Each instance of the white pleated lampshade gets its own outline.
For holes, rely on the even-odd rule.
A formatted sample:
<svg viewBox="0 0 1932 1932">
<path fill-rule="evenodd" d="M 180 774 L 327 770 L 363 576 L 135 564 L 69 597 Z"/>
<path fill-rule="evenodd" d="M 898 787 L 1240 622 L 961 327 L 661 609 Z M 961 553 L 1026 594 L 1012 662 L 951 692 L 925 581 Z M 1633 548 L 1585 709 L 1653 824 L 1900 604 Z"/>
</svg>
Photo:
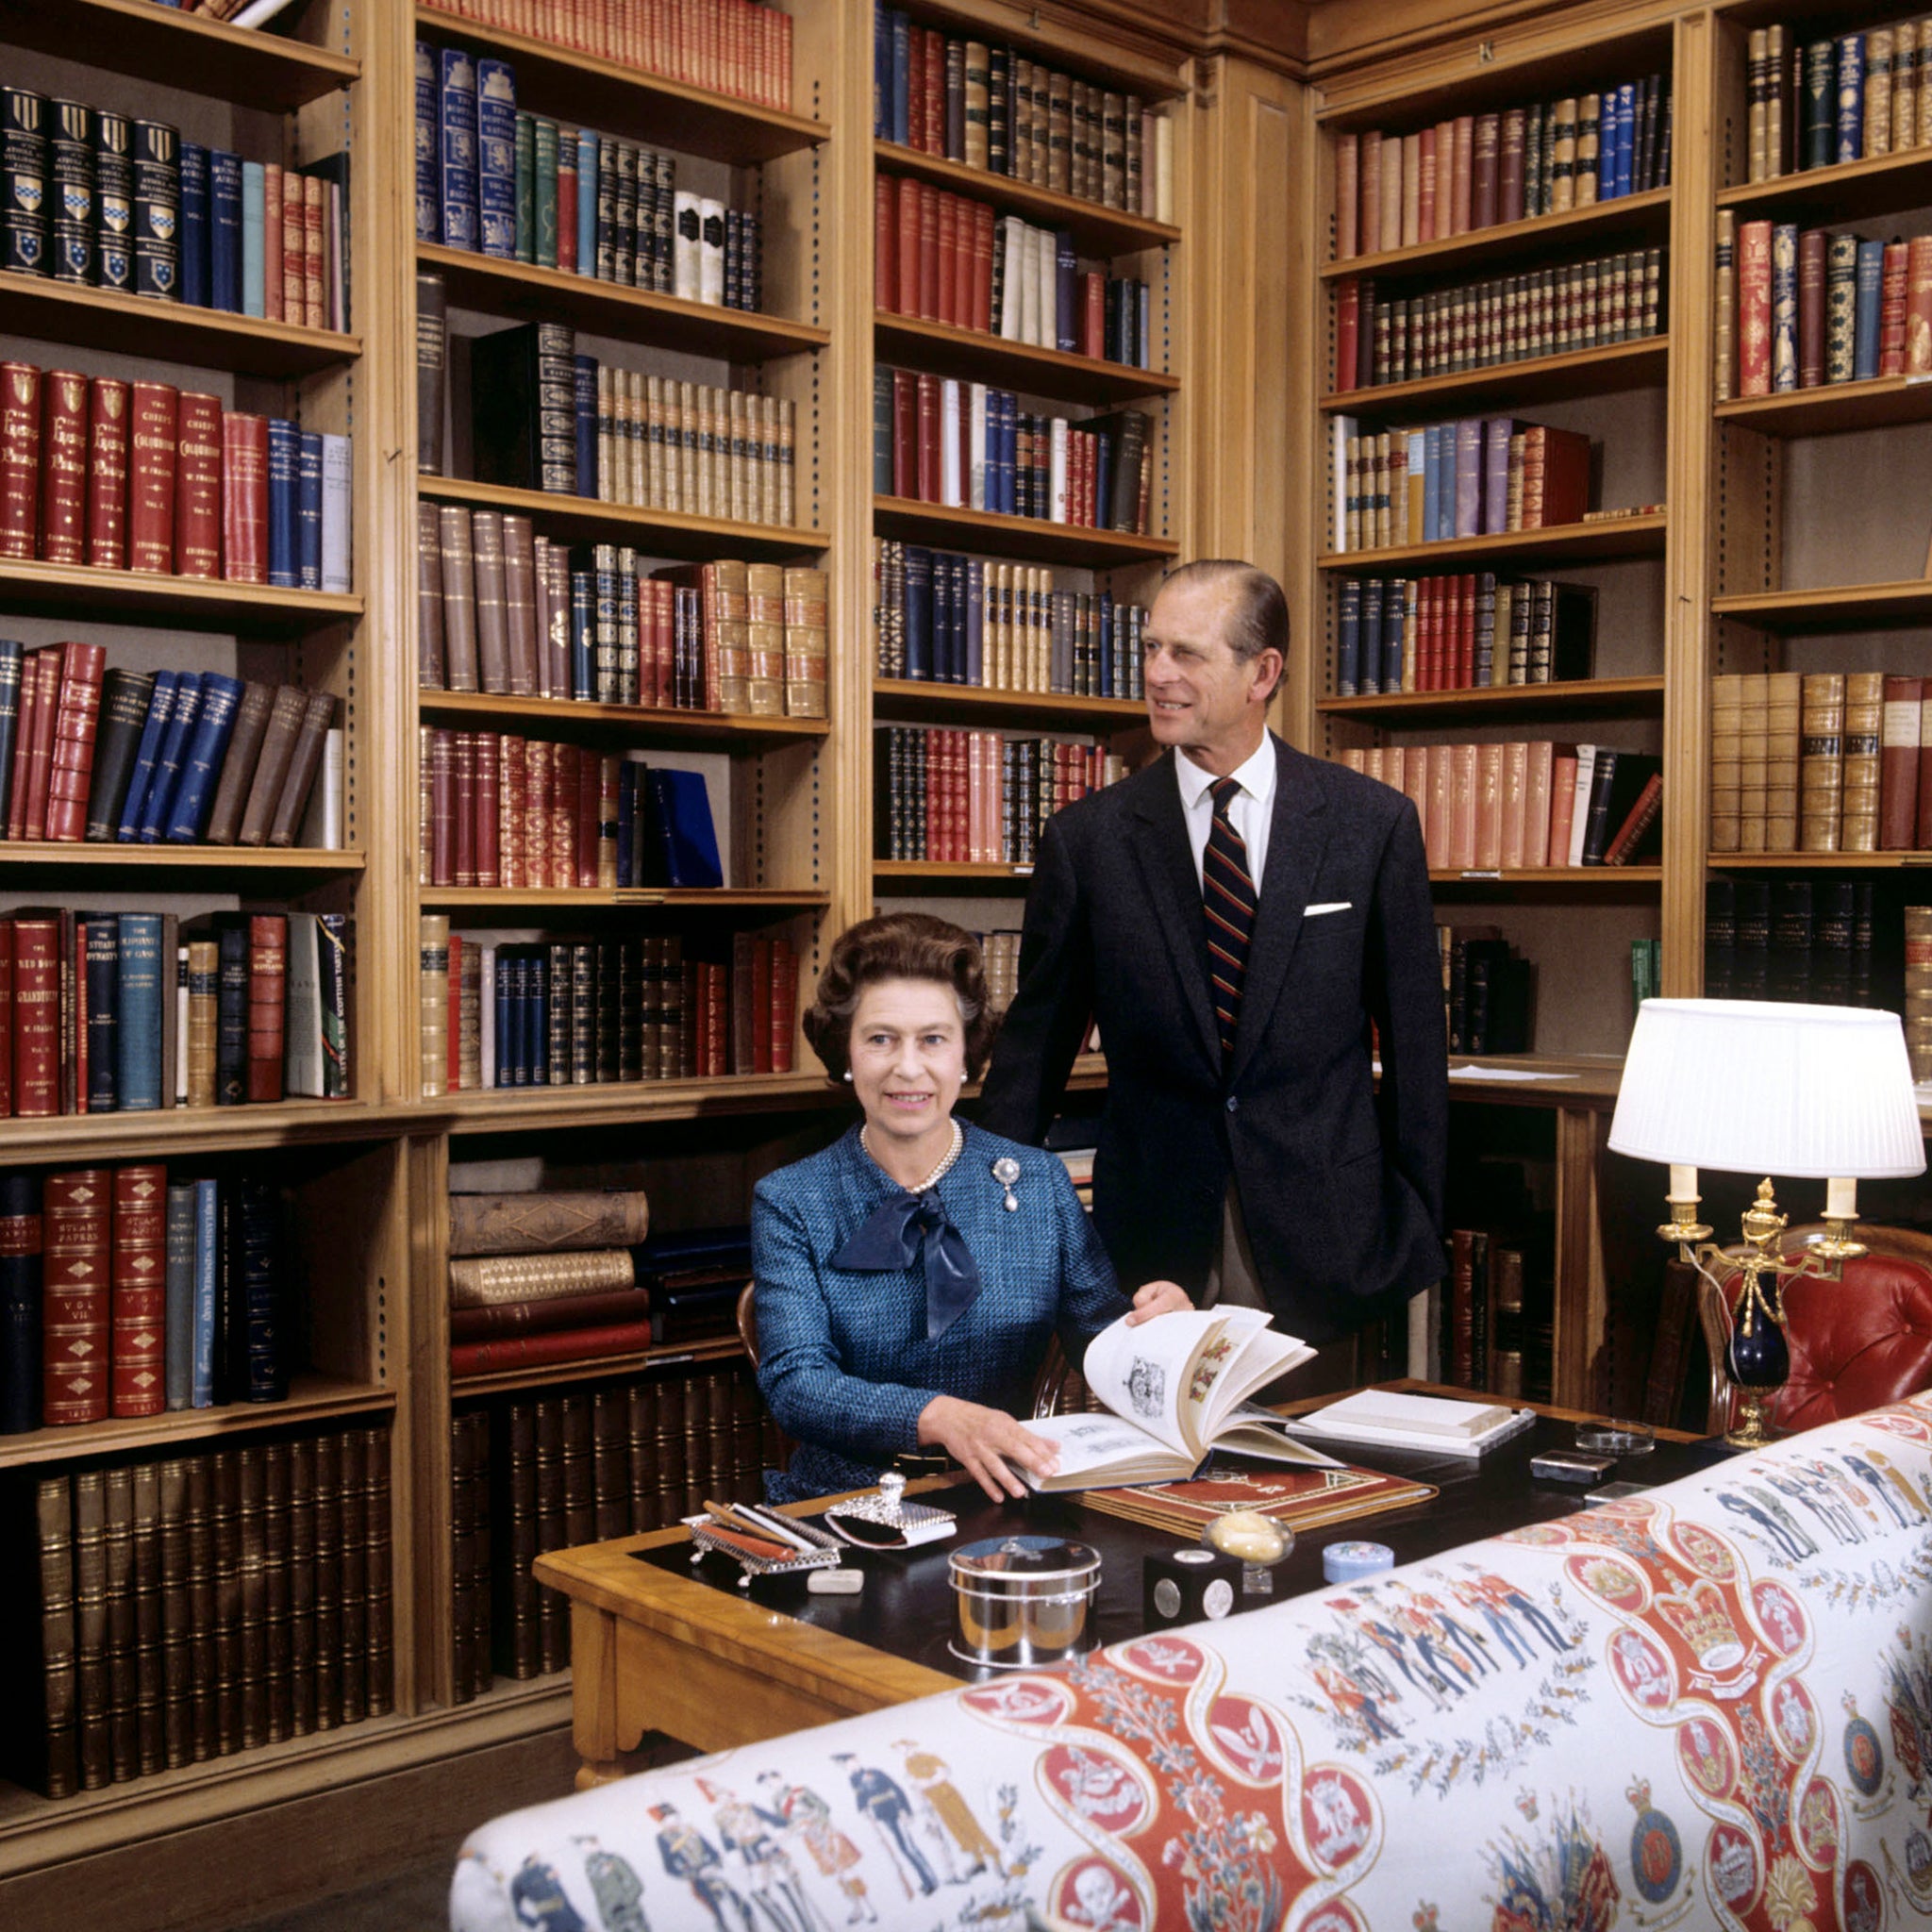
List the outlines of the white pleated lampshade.
<svg viewBox="0 0 1932 1932">
<path fill-rule="evenodd" d="M 1859 1008 L 1785 1003 L 1653 998 L 1641 1004 L 1628 1051 L 1608 1142 L 1610 1149 L 1641 1159 L 1741 1174 L 1799 1178 L 1873 1178 L 1919 1174 L 1927 1163 L 1902 1026 L 1896 1014 Z"/>
</svg>

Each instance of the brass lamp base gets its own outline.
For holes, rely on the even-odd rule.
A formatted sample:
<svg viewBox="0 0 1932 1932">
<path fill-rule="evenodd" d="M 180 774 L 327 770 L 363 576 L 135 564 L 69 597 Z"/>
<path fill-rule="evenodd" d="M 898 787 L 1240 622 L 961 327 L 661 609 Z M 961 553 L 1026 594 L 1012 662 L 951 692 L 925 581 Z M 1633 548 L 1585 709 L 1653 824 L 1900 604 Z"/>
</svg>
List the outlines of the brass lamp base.
<svg viewBox="0 0 1932 1932">
<path fill-rule="evenodd" d="M 1736 1398 L 1733 1424 L 1723 1438 L 1726 1444 L 1739 1449 L 1753 1450 L 1767 1447 L 1776 1439 L 1771 1420 L 1771 1411 L 1777 1391 L 1758 1390 L 1733 1384 Z"/>
</svg>

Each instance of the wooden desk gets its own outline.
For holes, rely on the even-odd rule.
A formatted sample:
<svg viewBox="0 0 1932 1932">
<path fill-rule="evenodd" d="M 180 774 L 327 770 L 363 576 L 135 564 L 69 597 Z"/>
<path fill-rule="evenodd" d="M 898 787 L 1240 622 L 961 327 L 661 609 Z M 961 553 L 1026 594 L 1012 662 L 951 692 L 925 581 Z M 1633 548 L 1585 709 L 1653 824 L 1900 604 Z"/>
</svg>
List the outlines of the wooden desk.
<svg viewBox="0 0 1932 1932">
<path fill-rule="evenodd" d="M 925 1588 L 901 1654 L 801 1619 L 808 1614 L 851 1622 L 854 1599 L 808 1598 L 801 1579 L 774 1579 L 748 1592 L 709 1580 L 729 1574 L 724 1559 L 707 1558 L 705 1577 L 657 1554 L 689 1545 L 683 1527 L 540 1556 L 534 1574 L 572 1599 L 574 1729 L 582 1790 L 634 1770 L 625 1758 L 651 1730 L 707 1752 L 740 1745 L 960 1687 L 971 1675 L 933 1667 L 950 1626 L 950 1598 L 940 1596 L 950 1542 L 928 1545 L 912 1557 L 854 1552 L 874 1604 L 918 1562 Z M 1477 1463 L 1359 1453 L 1353 1459 L 1414 1474 L 1442 1489 L 1435 1502 L 1308 1533 L 1284 1577 L 1289 1592 L 1320 1586 L 1320 1546 L 1341 1536 L 1361 1535 L 1391 1542 L 1402 1562 L 1576 1507 L 1578 1491 L 1531 1485 L 1525 1466 L 1534 1447 L 1571 1443 L 1570 1424 L 1591 1418 L 1544 1405 L 1536 1407 L 1548 1420 Z M 1024 1505 L 985 1506 L 986 1522 L 965 1521 L 970 1498 L 960 1499 L 961 1541 L 996 1532 L 1019 1511 L 1103 1546 L 1114 1629 L 1099 1615 L 1102 1641 L 1114 1641 L 1138 1604 L 1140 1555 L 1174 1544 L 1170 1536 L 1081 1509 L 1072 1498 L 1032 1498 Z M 1714 1452 L 1664 1452 L 1623 1469 L 1632 1480 L 1670 1480 Z M 912 1493 L 954 1487 L 950 1474 L 909 1484 Z M 1697 1442 L 1680 1432 L 1658 1431 L 1659 1444 Z M 828 1499 L 789 1512 L 815 1514 Z M 1320 1396 L 1289 1408 L 1316 1407 L 1332 1398 Z M 785 1608 L 762 1600 L 782 1593 Z"/>
</svg>

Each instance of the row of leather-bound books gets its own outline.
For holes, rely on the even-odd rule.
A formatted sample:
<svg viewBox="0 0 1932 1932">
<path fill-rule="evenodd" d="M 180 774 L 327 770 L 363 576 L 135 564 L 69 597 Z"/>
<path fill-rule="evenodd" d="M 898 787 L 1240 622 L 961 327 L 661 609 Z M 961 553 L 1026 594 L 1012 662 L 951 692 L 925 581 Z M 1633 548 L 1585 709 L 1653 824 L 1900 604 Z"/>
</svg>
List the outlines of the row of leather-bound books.
<svg viewBox="0 0 1932 1932">
<path fill-rule="evenodd" d="M 389 1429 L 381 1425 L 315 1428 L 258 1438 L 240 1446 L 13 1475 L 6 1498 L 18 1558 L 2 1582 L 8 1718 L 0 1734 L 10 1777 L 57 1798 L 384 1715 L 393 1702 Z"/>
<path fill-rule="evenodd" d="M 500 1399 L 459 1410 L 452 1417 L 454 1627 L 458 1699 L 464 1702 L 488 1690 L 493 1674 L 522 1679 L 562 1670 L 570 1661 L 568 1599 L 537 1583 L 530 1567 L 538 1554 L 663 1528 L 714 1502 L 759 1499 L 763 1466 L 778 1461 L 778 1441 L 747 1365 L 738 1364 L 702 1373 L 660 1374 L 526 1399 Z"/>
</svg>

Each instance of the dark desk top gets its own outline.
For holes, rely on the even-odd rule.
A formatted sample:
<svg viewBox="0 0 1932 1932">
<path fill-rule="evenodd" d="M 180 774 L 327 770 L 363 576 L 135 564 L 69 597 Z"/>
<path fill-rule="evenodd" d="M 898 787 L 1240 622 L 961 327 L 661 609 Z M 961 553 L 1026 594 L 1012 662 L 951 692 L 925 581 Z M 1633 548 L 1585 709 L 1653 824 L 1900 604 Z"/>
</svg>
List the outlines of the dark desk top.
<svg viewBox="0 0 1932 1932">
<path fill-rule="evenodd" d="M 1092 1634 L 1097 1644 L 1119 1643 L 1141 1633 L 1142 1560 L 1179 1545 L 1177 1537 L 1080 1507 L 1074 1496 L 1032 1496 L 999 1506 L 969 1484 L 921 1493 L 918 1500 L 952 1510 L 960 1520 L 955 1537 L 908 1552 L 846 1551 L 843 1562 L 865 1573 L 865 1588 L 858 1597 L 812 1596 L 803 1576 L 754 1578 L 748 1594 L 757 1605 L 966 1682 L 997 1674 L 954 1657 L 947 1646 L 956 1627 L 948 1554 L 976 1540 L 1025 1532 L 1064 1535 L 1098 1549 L 1104 1562 Z M 1532 1478 L 1529 1458 L 1544 1449 L 1574 1447 L 1576 1422 L 1541 1415 L 1533 1427 L 1475 1460 L 1352 1446 L 1335 1452 L 1347 1461 L 1435 1485 L 1441 1493 L 1423 1505 L 1307 1531 L 1276 1574 L 1274 1597 L 1245 1599 L 1252 1607 L 1324 1587 L 1320 1552 L 1329 1542 L 1360 1538 L 1388 1544 L 1401 1564 L 1424 1558 L 1462 1543 L 1583 1508 L 1587 1491 Z M 1612 1478 L 1660 1485 L 1709 1466 L 1727 1455 L 1721 1443 L 1659 1441 L 1650 1455 L 1624 1457 Z M 689 1544 L 678 1542 L 635 1552 L 636 1559 L 739 1595 L 737 1564 L 709 1555 L 692 1566 Z"/>
</svg>

